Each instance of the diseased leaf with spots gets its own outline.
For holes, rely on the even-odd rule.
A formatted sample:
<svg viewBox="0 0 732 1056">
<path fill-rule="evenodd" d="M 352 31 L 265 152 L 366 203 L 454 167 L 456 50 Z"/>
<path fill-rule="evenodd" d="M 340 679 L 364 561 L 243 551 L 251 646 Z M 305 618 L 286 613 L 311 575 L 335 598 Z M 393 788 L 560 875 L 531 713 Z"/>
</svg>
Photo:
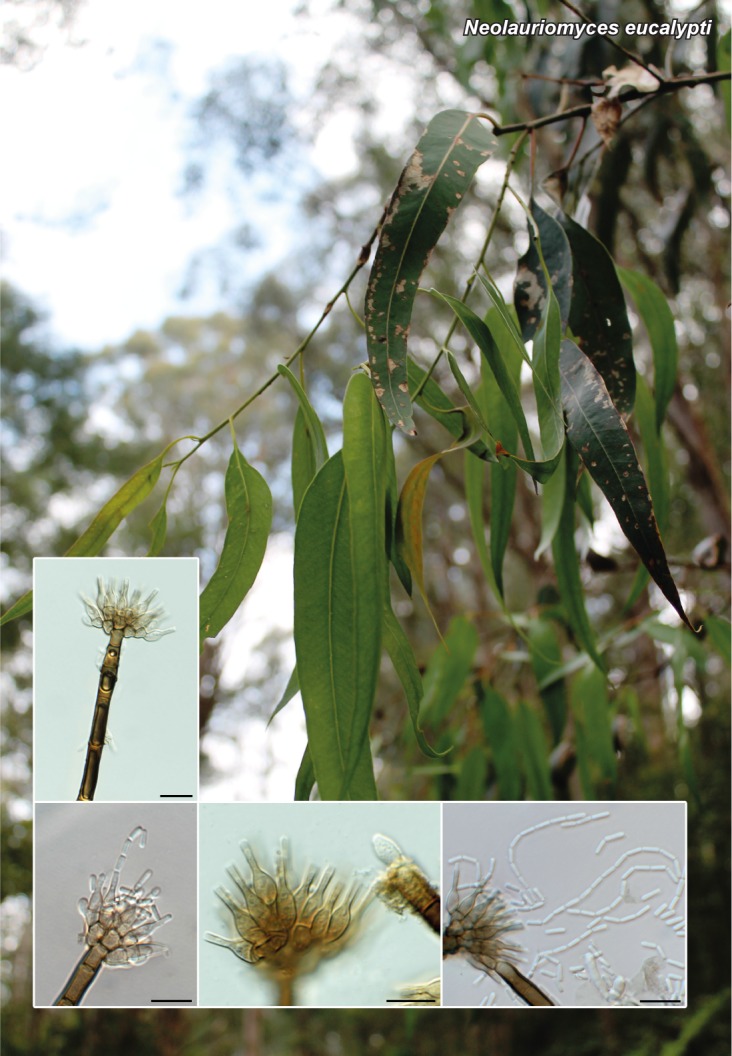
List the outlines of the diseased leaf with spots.
<svg viewBox="0 0 732 1056">
<path fill-rule="evenodd" d="M 540 208 L 532 197 L 530 204 L 531 214 L 538 230 L 538 239 L 532 223 L 527 223 L 530 241 L 528 251 L 519 259 L 514 287 L 514 302 L 523 340 L 528 341 L 533 338 L 539 327 L 545 309 L 548 285 L 542 259 L 549 275 L 553 291 L 559 306 L 562 333 L 566 328 L 569 316 L 572 288 L 572 257 L 566 234 L 559 222 Z"/>
<path fill-rule="evenodd" d="M 560 364 L 562 383 L 562 398 L 569 440 L 612 508 L 624 533 L 631 543 L 661 591 L 685 623 L 691 628 L 669 569 L 647 485 L 628 431 L 610 396 L 601 376 L 590 361 L 571 340 L 562 341 Z"/>
<path fill-rule="evenodd" d="M 407 344 L 414 301 L 420 277 L 437 242 L 468 188 L 478 167 L 489 157 L 494 142 L 492 136 L 474 115 L 458 110 L 446 110 L 433 118 L 402 173 L 386 213 L 366 293 L 365 316 L 368 358 L 374 390 L 391 424 L 411 435 L 415 433 L 407 372 Z"/>
<path fill-rule="evenodd" d="M 600 374 L 615 405 L 621 414 L 628 414 L 634 405 L 636 372 L 633 359 L 632 335 L 623 293 L 612 259 L 603 244 L 574 221 L 560 213 L 559 220 L 567 235 L 573 258 L 573 288 L 569 320 L 569 325 L 576 342 Z"/>
<path fill-rule="evenodd" d="M 228 525 L 219 562 L 200 599 L 200 640 L 216 637 L 238 609 L 255 580 L 264 557 L 272 520 L 272 499 L 270 491 L 262 476 L 248 464 L 235 445 L 225 474 L 225 495 Z"/>
</svg>

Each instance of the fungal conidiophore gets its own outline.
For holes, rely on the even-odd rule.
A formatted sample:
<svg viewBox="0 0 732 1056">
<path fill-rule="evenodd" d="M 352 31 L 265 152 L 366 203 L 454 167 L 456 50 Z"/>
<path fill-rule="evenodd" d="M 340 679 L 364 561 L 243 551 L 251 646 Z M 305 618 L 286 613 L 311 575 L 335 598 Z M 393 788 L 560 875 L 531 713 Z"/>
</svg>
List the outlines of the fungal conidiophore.
<svg viewBox="0 0 732 1056">
<path fill-rule="evenodd" d="M 372 839 L 372 845 L 377 856 L 388 868 L 376 879 L 374 886 L 377 896 L 391 909 L 400 914 L 407 910 L 419 916 L 439 935 L 441 926 L 440 895 L 416 863 L 404 853 L 395 841 L 381 834 L 376 834 Z"/>
<path fill-rule="evenodd" d="M 157 595 L 156 589 L 143 599 L 141 590 L 129 591 L 129 582 L 125 580 L 119 588 L 113 579 L 107 585 L 100 577 L 97 581 L 97 594 L 95 602 L 82 595 L 87 617 L 84 623 L 103 630 L 110 636 L 102 665 L 83 775 L 77 801 L 93 801 L 95 793 L 106 735 L 110 704 L 118 676 L 122 642 L 124 638 L 133 637 L 153 641 L 173 632 L 174 628 L 161 629 L 160 624 L 165 615 L 162 608 L 153 608 L 152 604 Z"/>
<path fill-rule="evenodd" d="M 521 929 L 523 925 L 515 919 L 505 905 L 499 893 L 489 887 L 490 874 L 469 885 L 460 885 L 459 869 L 456 865 L 452 886 L 447 898 L 448 922 L 443 934 L 443 956 L 464 954 L 474 967 L 502 980 L 530 1006 L 551 1006 L 555 1003 L 517 968 L 516 961 L 522 949 L 507 938 L 510 933 Z"/>
<path fill-rule="evenodd" d="M 146 870 L 133 887 L 120 886 L 121 875 L 130 847 L 138 840 L 141 850 L 145 846 L 147 831 L 138 825 L 127 837 L 108 882 L 105 874 L 90 876 L 90 897 L 79 899 L 78 908 L 85 921 L 84 932 L 80 938 L 85 944 L 86 949 L 60 995 L 54 1003 L 58 1006 L 77 1006 L 103 967 L 114 968 L 128 968 L 144 964 L 153 957 L 168 953 L 166 945 L 149 942 L 149 935 L 172 919 L 172 914 L 160 915 L 156 903 L 161 891 L 157 886 L 145 892 L 145 887 L 152 877 L 152 870 Z"/>
<path fill-rule="evenodd" d="M 297 886 L 291 887 L 288 875 L 288 852 L 286 840 L 282 837 L 276 859 L 275 876 L 270 875 L 259 864 L 249 843 L 243 840 L 240 844 L 253 878 L 248 882 L 233 864 L 227 871 L 242 895 L 240 900 L 221 885 L 215 892 L 232 913 L 239 938 L 230 938 L 207 932 L 205 936 L 208 941 L 231 949 L 238 957 L 268 974 L 277 984 L 279 1006 L 294 1005 L 294 979 L 315 969 L 320 961 L 341 951 L 354 935 L 354 928 L 371 898 L 358 883 L 333 882 L 335 868 L 328 866 L 319 871 L 313 867 L 308 868 Z"/>
</svg>

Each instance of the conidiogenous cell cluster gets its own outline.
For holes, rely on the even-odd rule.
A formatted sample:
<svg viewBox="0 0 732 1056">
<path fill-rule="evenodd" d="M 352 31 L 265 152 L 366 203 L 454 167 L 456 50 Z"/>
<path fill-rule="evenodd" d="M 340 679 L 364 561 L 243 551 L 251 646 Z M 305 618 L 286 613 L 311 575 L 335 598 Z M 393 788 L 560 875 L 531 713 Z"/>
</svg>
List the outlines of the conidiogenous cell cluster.
<svg viewBox="0 0 732 1056">
<path fill-rule="evenodd" d="M 231 912 L 238 937 L 228 937 L 206 932 L 207 941 L 229 948 L 238 957 L 270 977 L 276 987 L 276 1003 L 280 1005 L 296 1004 L 295 983 L 304 975 L 315 970 L 320 962 L 337 954 L 357 936 L 361 919 L 372 898 L 371 891 L 353 879 L 347 882 L 337 878 L 335 867 L 307 867 L 296 884 L 289 876 L 289 854 L 287 840 L 283 837 L 275 857 L 274 876 L 261 867 L 248 841 L 244 840 L 240 845 L 252 876 L 247 880 L 233 864 L 227 870 L 237 889 L 237 895 L 220 885 L 215 892 Z"/>
<path fill-rule="evenodd" d="M 147 831 L 139 825 L 126 838 L 109 879 L 105 873 L 90 876 L 90 897 L 79 899 L 78 908 L 84 920 L 84 931 L 80 938 L 86 948 L 55 1004 L 59 1006 L 78 1006 L 103 968 L 130 968 L 142 965 L 152 958 L 167 953 L 167 947 L 149 940 L 152 934 L 172 919 L 172 913 L 161 916 L 156 904 L 162 890 L 158 887 L 146 888 L 153 875 L 150 869 L 146 869 L 131 888 L 121 885 L 121 876 L 131 847 L 137 841 L 141 849 L 145 847 Z"/>
</svg>

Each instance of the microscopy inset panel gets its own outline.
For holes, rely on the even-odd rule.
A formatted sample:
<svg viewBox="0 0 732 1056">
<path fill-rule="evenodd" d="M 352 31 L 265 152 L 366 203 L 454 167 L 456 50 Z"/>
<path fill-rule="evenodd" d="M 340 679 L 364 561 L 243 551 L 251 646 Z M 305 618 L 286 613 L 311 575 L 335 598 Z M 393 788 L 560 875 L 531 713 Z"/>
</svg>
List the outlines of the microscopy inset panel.
<svg viewBox="0 0 732 1056">
<path fill-rule="evenodd" d="M 34 841 L 34 994 L 36 1007 L 60 1004 L 88 1007 L 159 1007 L 169 1004 L 182 1007 L 196 1003 L 196 804 L 40 804 L 36 805 Z"/>
<path fill-rule="evenodd" d="M 394 1006 L 408 1000 L 421 1006 L 438 1004 L 441 955 L 438 914 L 434 903 L 439 882 L 440 842 L 440 804 L 354 803 L 296 803 L 276 805 L 201 805 L 200 892 L 200 1004 L 206 1005 L 257 1006 L 293 1004 L 326 1007 Z"/>
<path fill-rule="evenodd" d="M 198 758 L 198 563 L 196 559 L 60 558 L 34 561 L 34 796 L 36 800 L 167 801 L 197 797 Z"/>
<path fill-rule="evenodd" d="M 552 1004 L 563 1007 L 677 1007 L 686 1005 L 686 809 L 685 803 L 511 803 L 445 804 L 443 818 L 444 962 L 442 1003 L 457 1006 L 520 1006 Z"/>
</svg>

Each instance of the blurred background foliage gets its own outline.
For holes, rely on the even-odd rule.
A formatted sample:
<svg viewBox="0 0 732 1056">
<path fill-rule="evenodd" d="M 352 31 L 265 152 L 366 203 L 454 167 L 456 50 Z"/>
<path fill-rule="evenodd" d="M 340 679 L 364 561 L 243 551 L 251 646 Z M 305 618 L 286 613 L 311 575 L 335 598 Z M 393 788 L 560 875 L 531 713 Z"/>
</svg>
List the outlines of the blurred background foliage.
<svg viewBox="0 0 732 1056">
<path fill-rule="evenodd" d="M 395 607 L 421 663 L 426 692 L 421 718 L 431 745 L 451 752 L 436 762 L 421 755 L 411 731 L 401 690 L 386 664 L 371 733 L 381 796 L 393 799 L 583 798 L 686 799 L 689 804 L 689 1009 L 616 1016 L 608 1009 L 532 1019 L 498 1012 L 164 1011 L 31 1010 L 31 676 L 29 619 L 3 627 L 3 1052 L 299 1053 L 364 1051 L 393 1056 L 409 1053 L 521 1051 L 725 1055 L 729 1052 L 729 416 L 729 176 L 728 101 L 723 88 L 702 87 L 655 100 L 620 127 L 611 150 L 599 150 L 591 127 L 567 170 L 578 123 L 554 125 L 537 133 L 536 177 L 603 240 L 619 264 L 649 274 L 667 294 L 675 316 L 681 366 L 663 437 L 671 482 L 666 550 L 693 621 L 705 625 L 700 637 L 655 618 L 658 599 L 645 593 L 623 614 L 637 565 L 597 496 L 579 539 L 588 608 L 598 632 L 623 624 L 610 653 L 610 678 L 599 690 L 585 672 L 568 669 L 547 684 L 547 659 L 574 655 L 548 554 L 535 558 L 540 529 L 537 495 L 520 477 L 505 569 L 506 595 L 525 636 L 507 624 L 480 575 L 464 501 L 461 455 L 449 456 L 434 470 L 425 507 L 426 576 L 436 621 L 458 646 L 446 655 L 423 608 L 403 594 Z M 302 0 L 295 15 L 301 22 L 347 14 L 354 29 L 316 76 L 306 104 L 293 98 L 281 63 L 238 60 L 219 70 L 191 113 L 191 135 L 177 193 L 196 196 L 228 164 L 232 222 L 230 233 L 187 263 L 183 293 L 202 281 L 218 283 L 221 309 L 205 317 L 177 316 L 93 354 L 54 347 L 41 312 L 16 288 L 2 288 L 4 601 L 29 588 L 33 556 L 63 553 L 107 496 L 180 432 L 206 432 L 291 354 L 355 261 L 423 125 L 443 106 L 490 110 L 503 123 L 526 120 L 589 99 L 585 80 L 626 61 L 607 41 L 462 37 L 464 17 L 495 21 L 570 17 L 558 3 L 499 0 L 334 0 L 325 6 Z M 280 265 L 254 282 L 244 279 L 246 258 L 258 238 L 239 206 L 252 179 L 284 180 L 299 146 L 346 113 L 357 166 L 303 190 L 296 247 Z M 215 747 L 228 740 L 228 779 L 243 765 L 237 733 L 243 721 L 265 724 L 290 675 L 283 633 L 273 626 L 258 645 L 260 660 L 244 678 L 225 678 L 227 638 L 205 646 L 201 674 L 202 785 L 221 776 Z M 186 464 L 170 497 L 166 555 L 198 555 L 204 583 L 213 569 L 226 527 L 221 485 L 230 445 L 224 432 Z M 240 449 L 268 480 L 275 500 L 274 531 L 287 538 L 294 526 L 288 474 L 294 399 L 281 383 L 254 404 L 239 427 Z M 342 394 L 354 367 L 364 358 L 363 341 L 346 305 L 340 301 L 306 353 L 307 388 L 331 440 L 340 438 Z M 505 136 L 433 260 L 425 284 L 459 296 L 490 218 L 513 137 Z M 668 73 L 729 67 L 729 36 L 716 5 L 706 1 L 680 17 L 715 20 L 713 34 L 668 48 L 664 37 L 623 40 Z M 42 59 L 48 33 L 73 33 L 75 2 L 16 0 L 2 58 L 27 70 Z M 505 287 L 526 244 L 523 211 L 509 199 L 500 215 L 490 253 L 490 270 Z M 582 773 L 575 760 L 584 707 L 590 699 L 611 728 L 614 752 L 598 773 Z M 427 365 L 445 336 L 450 319 L 426 298 L 415 314 L 413 352 Z M 143 505 L 116 533 L 108 554 L 145 555 L 156 501 Z M 417 460 L 445 446 L 439 427 L 428 418 L 415 441 L 397 448 L 400 479 Z M 622 20 L 661 22 L 678 13 L 671 4 L 635 0 L 622 4 Z M 618 0 L 582 4 L 597 21 L 621 20 Z M 396 132 L 382 86 L 393 84 L 407 117 Z M 648 372 L 651 361 L 644 330 L 635 327 L 638 370 Z M 519 157 L 514 184 L 529 198 L 529 155 Z M 365 274 L 351 288 L 352 304 L 360 311 Z M 277 746 L 262 758 L 264 788 Z M 296 721 L 291 703 L 273 729 Z"/>
</svg>

